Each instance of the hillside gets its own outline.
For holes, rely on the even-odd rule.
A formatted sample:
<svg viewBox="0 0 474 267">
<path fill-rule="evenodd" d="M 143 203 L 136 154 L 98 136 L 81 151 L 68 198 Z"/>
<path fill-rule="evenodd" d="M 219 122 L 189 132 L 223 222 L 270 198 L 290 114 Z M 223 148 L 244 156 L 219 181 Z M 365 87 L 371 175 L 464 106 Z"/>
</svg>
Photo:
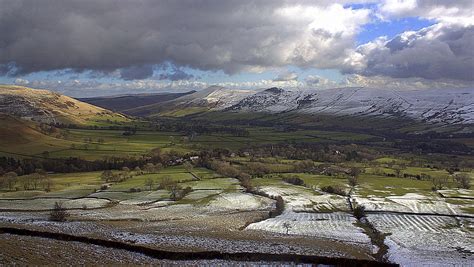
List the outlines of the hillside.
<svg viewBox="0 0 474 267">
<path fill-rule="evenodd" d="M 260 112 L 279 113 L 292 111 L 307 114 L 319 114 L 341 116 L 374 117 L 385 118 L 406 118 L 437 125 L 474 124 L 474 94 L 471 89 L 456 89 L 402 90 L 398 91 L 387 89 L 351 88 L 341 88 L 321 90 L 297 91 L 292 91 L 275 88 L 271 88 L 248 96 L 225 110 L 240 112 Z"/>
<path fill-rule="evenodd" d="M 170 101 L 145 106 L 134 109 L 127 110 L 127 114 L 138 116 L 154 116 L 158 115 L 179 117 L 213 110 L 220 110 L 231 106 L 237 103 L 245 97 L 254 93 L 254 91 L 248 90 L 232 90 L 218 86 L 212 86 L 207 89 L 183 96 Z"/>
<path fill-rule="evenodd" d="M 69 146 L 71 142 L 58 138 L 54 137 L 54 133 L 49 133 L 47 134 L 42 132 L 38 124 L 34 122 L 17 118 L 4 114 L 0 114 L 0 119 L 2 127 L 0 127 L 0 156 L 6 152 L 15 153 L 35 154 L 52 149 L 56 149 L 65 148 Z M 12 154 L 7 153 L 6 155 L 11 156 Z"/>
<path fill-rule="evenodd" d="M 127 110 L 163 102 L 168 101 L 190 94 L 194 93 L 196 91 L 189 91 L 191 92 L 179 93 L 171 93 L 149 94 L 128 95 L 112 96 L 99 97 L 87 98 L 78 98 L 78 100 L 84 102 L 100 107 L 114 111 L 120 112 L 127 113 Z"/>
<path fill-rule="evenodd" d="M 413 121 L 433 126 L 460 126 L 467 125 L 471 127 L 474 123 L 474 94 L 471 89 L 445 89 L 401 90 L 362 88 L 339 88 L 320 90 L 287 90 L 275 87 L 264 90 L 236 90 L 213 86 L 204 90 L 183 96 L 172 100 L 128 110 L 129 114 L 140 116 L 167 116 L 178 117 L 208 113 L 209 111 L 231 113 L 261 113 L 274 114 L 291 113 L 296 115 L 301 114 L 312 116 L 329 116 L 349 119 L 360 118 L 383 120 L 390 119 Z"/>
<path fill-rule="evenodd" d="M 15 117 L 38 122 L 49 123 L 82 124 L 95 124 L 107 121 L 124 121 L 128 120 L 125 116 L 115 113 L 103 108 L 97 107 L 57 93 L 45 90 L 34 89 L 20 86 L 4 85 L 0 85 L 0 113 L 8 114 Z"/>
</svg>

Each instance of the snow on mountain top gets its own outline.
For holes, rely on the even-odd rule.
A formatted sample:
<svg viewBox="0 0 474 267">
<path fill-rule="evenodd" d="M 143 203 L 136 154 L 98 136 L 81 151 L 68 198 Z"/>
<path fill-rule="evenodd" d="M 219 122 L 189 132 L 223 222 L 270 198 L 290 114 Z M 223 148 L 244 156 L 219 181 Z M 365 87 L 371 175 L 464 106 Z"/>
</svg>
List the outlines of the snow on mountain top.
<svg viewBox="0 0 474 267">
<path fill-rule="evenodd" d="M 177 99 L 180 103 L 185 104 L 192 103 L 190 104 L 207 105 L 212 105 L 213 108 L 218 109 L 222 109 L 235 104 L 245 97 L 255 93 L 255 91 L 249 90 L 237 90 L 229 89 L 224 87 L 216 86 L 212 86 L 203 90 L 181 97 Z"/>
<path fill-rule="evenodd" d="M 273 112 L 273 113 L 294 111 L 312 114 L 320 113 L 338 115 L 377 116 L 392 117 L 406 117 L 432 123 L 447 124 L 469 124 L 474 123 L 474 89 L 455 89 L 403 90 L 381 89 L 354 87 L 352 88 L 340 88 L 320 90 L 287 90 L 276 88 L 271 88 L 246 97 L 227 109 L 234 111 Z"/>
</svg>

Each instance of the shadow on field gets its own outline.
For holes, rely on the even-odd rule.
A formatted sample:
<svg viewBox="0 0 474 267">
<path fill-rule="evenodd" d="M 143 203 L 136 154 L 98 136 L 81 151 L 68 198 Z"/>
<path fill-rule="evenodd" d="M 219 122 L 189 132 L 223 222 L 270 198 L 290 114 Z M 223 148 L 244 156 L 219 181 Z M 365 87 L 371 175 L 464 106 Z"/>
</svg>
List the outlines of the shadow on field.
<svg viewBox="0 0 474 267">
<path fill-rule="evenodd" d="M 16 235 L 40 237 L 64 241 L 71 241 L 85 243 L 109 248 L 120 249 L 143 254 L 157 259 L 178 260 L 212 260 L 249 261 L 286 262 L 314 264 L 326 264 L 338 266 L 397 266 L 399 265 L 368 260 L 340 258 L 334 258 L 318 256 L 287 254 L 254 253 L 248 252 L 231 253 L 214 251 L 190 252 L 180 252 L 168 251 L 117 241 L 100 239 L 82 236 L 78 236 L 62 233 L 57 233 L 25 229 L 10 227 L 0 227 L 0 233 L 6 233 Z"/>
</svg>

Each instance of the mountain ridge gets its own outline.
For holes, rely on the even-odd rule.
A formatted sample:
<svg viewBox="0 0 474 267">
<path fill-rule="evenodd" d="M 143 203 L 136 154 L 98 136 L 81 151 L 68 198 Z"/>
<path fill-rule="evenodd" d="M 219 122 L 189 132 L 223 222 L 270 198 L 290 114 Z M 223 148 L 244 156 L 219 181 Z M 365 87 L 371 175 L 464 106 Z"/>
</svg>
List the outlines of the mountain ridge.
<svg viewBox="0 0 474 267">
<path fill-rule="evenodd" d="M 0 85 L 0 113 L 6 114 L 15 117 L 26 120 L 34 121 L 42 123 L 79 124 L 87 124 L 96 119 L 105 120 L 127 120 L 126 116 L 110 111 L 106 109 L 82 102 L 70 97 L 54 92 L 48 90 L 28 88 L 28 87 L 9 85 Z"/>
<path fill-rule="evenodd" d="M 293 112 L 298 112 L 306 114 L 319 114 L 361 116 L 396 117 L 405 117 L 434 124 L 474 124 L 474 95 L 471 89 L 457 89 L 443 90 L 439 89 L 411 90 L 376 89 L 360 87 L 349 87 L 320 90 L 300 90 L 292 91 L 282 89 L 278 91 L 274 90 L 270 91 L 265 90 L 246 97 L 236 104 L 225 109 L 229 111 L 238 112 L 266 112 L 270 113 Z"/>
</svg>

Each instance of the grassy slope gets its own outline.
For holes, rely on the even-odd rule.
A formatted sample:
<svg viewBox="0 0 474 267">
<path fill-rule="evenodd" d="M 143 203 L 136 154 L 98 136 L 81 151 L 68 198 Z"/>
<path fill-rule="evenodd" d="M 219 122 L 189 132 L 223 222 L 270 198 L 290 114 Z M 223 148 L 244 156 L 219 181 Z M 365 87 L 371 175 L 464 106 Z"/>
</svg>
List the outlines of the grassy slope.
<svg viewBox="0 0 474 267">
<path fill-rule="evenodd" d="M 15 118 L 4 114 L 0 114 L 0 119 L 2 126 L 0 129 L 0 143 L 1 151 L 6 152 L 10 152 L 30 155 L 40 153 L 47 150 L 62 149 L 69 147 L 72 142 L 50 136 L 45 134 L 40 131 L 35 123 Z"/>
<path fill-rule="evenodd" d="M 3 111 L 15 116 L 21 110 L 14 110 L 24 108 L 30 105 L 30 110 L 33 114 L 22 114 L 22 116 L 29 117 L 33 116 L 35 120 L 48 122 L 52 121 L 68 124 L 93 125 L 116 122 L 124 122 L 130 120 L 126 117 L 117 113 L 79 101 L 70 97 L 46 90 L 39 90 L 20 86 L 4 85 L 0 85 L 0 96 L 12 99 L 17 99 L 13 103 L 9 103 L 11 109 Z M 23 103 L 16 107 L 14 106 L 16 102 Z M 40 112 L 40 115 L 34 114 Z M 26 106 L 24 103 L 28 103 Z"/>
</svg>

